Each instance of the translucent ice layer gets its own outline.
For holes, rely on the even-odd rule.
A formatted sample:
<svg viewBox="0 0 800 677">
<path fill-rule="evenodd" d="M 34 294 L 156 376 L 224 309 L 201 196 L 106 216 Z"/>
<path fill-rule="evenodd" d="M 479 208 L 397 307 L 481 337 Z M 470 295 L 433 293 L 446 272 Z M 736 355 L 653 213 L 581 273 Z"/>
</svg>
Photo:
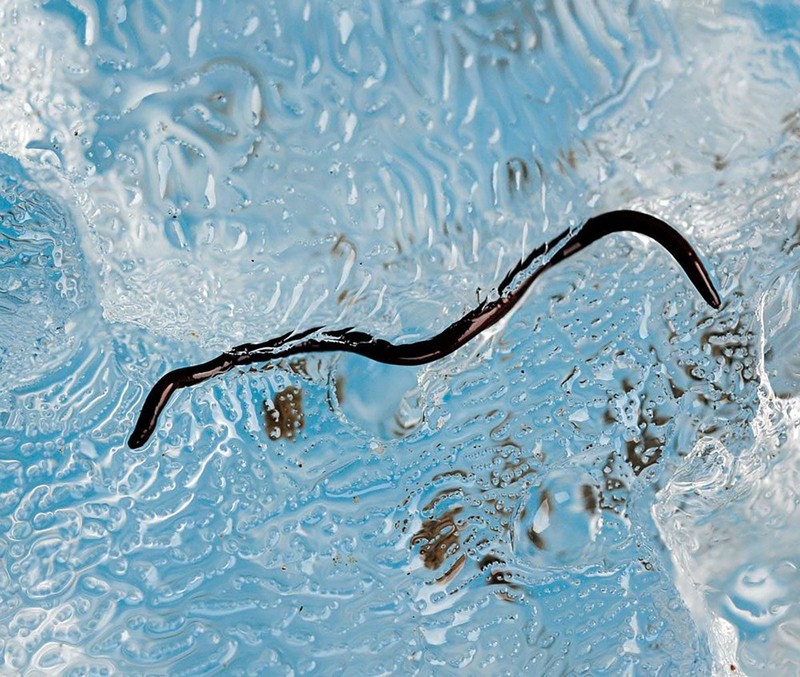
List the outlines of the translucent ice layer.
<svg viewBox="0 0 800 677">
<path fill-rule="evenodd" d="M 800 545 L 797 540 L 800 251 L 800 13 L 788 2 L 643 3 L 498 1 L 352 2 L 69 0 L 29 3 L 0 2 L 0 672 L 251 674 L 437 673 L 781 674 L 800 662 Z M 233 372 L 175 396 L 150 443 L 136 451 L 124 444 L 147 391 L 161 374 L 240 344 L 315 325 L 349 326 L 400 342 L 433 335 L 490 294 L 522 253 L 598 213 L 627 208 L 653 213 L 681 230 L 702 253 L 722 294 L 722 308 L 710 310 L 657 246 L 619 234 L 548 272 L 505 324 L 442 361 L 418 369 L 376 365 L 356 356 L 314 356 Z"/>
</svg>

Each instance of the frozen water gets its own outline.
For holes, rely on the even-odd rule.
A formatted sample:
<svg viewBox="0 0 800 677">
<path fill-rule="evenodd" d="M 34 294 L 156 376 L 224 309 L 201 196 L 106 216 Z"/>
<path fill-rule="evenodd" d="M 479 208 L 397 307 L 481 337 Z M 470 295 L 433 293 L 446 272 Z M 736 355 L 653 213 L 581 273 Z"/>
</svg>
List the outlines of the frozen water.
<svg viewBox="0 0 800 677">
<path fill-rule="evenodd" d="M 249 674 L 433 673 L 788 674 L 800 666 L 800 348 L 800 12 L 792 3 L 735 1 L 703 3 L 397 2 L 185 2 L 69 0 L 29 3 L 0 0 L 0 663 L 3 672 Z M 225 347 L 315 325 L 349 326 L 400 341 L 431 334 L 476 304 L 527 249 L 601 211 L 626 207 L 648 210 L 681 228 L 704 255 L 724 298 L 719 312 L 706 306 L 663 252 L 645 240 L 619 234 L 547 273 L 508 323 L 441 362 L 417 370 L 377 365 L 357 357 L 328 355 L 229 374 L 176 396 L 151 443 L 133 452 L 124 444 L 147 389 L 167 370 L 211 357 Z"/>
</svg>

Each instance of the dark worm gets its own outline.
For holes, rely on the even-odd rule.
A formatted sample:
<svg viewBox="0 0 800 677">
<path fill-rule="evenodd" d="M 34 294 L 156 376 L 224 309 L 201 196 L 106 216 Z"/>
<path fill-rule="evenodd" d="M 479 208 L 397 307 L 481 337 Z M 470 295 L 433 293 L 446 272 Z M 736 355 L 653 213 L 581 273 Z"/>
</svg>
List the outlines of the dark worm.
<svg viewBox="0 0 800 677">
<path fill-rule="evenodd" d="M 351 352 L 382 363 L 397 365 L 423 365 L 447 356 L 502 319 L 522 298 L 533 282 L 545 271 L 580 251 L 599 239 L 614 232 L 627 231 L 639 233 L 653 239 L 666 249 L 683 269 L 706 302 L 716 309 L 720 306 L 720 299 L 706 270 L 695 251 L 683 236 L 661 219 L 628 209 L 603 214 L 590 219 L 574 233 L 566 231 L 532 251 L 507 274 L 499 286 L 497 298 L 483 301 L 474 309 L 433 337 L 399 345 L 350 328 L 333 330 L 317 327 L 298 333 L 290 332 L 264 342 L 239 345 L 207 362 L 174 370 L 161 377 L 148 394 L 128 443 L 130 448 L 139 448 L 146 443 L 154 431 L 160 414 L 176 390 L 195 385 L 240 366 L 284 358 L 303 353 L 339 351 Z M 533 270 L 529 270 L 534 260 L 561 246 L 547 261 Z"/>
</svg>

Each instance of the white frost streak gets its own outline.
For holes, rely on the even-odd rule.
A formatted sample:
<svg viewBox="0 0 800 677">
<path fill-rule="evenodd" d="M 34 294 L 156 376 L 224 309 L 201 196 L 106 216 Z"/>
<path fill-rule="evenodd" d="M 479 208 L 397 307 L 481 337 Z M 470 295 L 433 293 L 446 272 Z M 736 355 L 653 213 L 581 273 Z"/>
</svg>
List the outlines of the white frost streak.
<svg viewBox="0 0 800 677">
<path fill-rule="evenodd" d="M 329 118 L 329 114 L 327 110 L 323 110 L 320 115 L 317 124 L 318 129 L 320 133 L 324 133 L 327 129 Z"/>
<path fill-rule="evenodd" d="M 98 10 L 96 4 L 83 0 L 69 0 L 70 4 L 84 15 L 85 21 L 84 43 L 87 47 L 91 46 L 95 43 L 97 36 L 97 29 L 99 22 Z"/>
<path fill-rule="evenodd" d="M 254 126 L 258 126 L 261 120 L 262 100 L 261 92 L 259 86 L 255 84 L 251 92 L 251 111 L 253 115 L 253 122 Z"/>
<path fill-rule="evenodd" d="M 338 28 L 340 36 L 340 40 L 343 45 L 347 43 L 354 27 L 354 23 L 349 13 L 345 10 L 340 12 L 337 18 Z"/>
<path fill-rule="evenodd" d="M 281 287 L 280 282 L 276 282 L 276 287 L 264 312 L 268 313 L 272 311 L 276 307 L 280 297 L 281 293 Z"/>
<path fill-rule="evenodd" d="M 351 272 L 353 266 L 356 260 L 356 254 L 355 250 L 351 248 L 344 265 L 343 268 L 340 279 L 334 291 L 337 292 L 341 289 Z"/>
<path fill-rule="evenodd" d="M 387 289 L 387 285 L 384 284 L 381 288 L 379 292 L 375 307 L 373 309 L 368 315 L 368 318 L 370 318 L 377 314 L 381 308 L 383 304 L 384 294 Z"/>
<path fill-rule="evenodd" d="M 644 308 L 639 328 L 639 335 L 641 339 L 645 339 L 649 337 L 648 326 L 648 321 L 650 317 L 652 308 L 649 296 L 644 298 Z"/>
<path fill-rule="evenodd" d="M 202 0 L 197 0 L 195 6 L 195 19 L 190 28 L 188 34 L 188 53 L 190 58 L 194 56 L 197 49 L 199 36 L 201 28 L 201 24 L 200 17 L 202 13 Z"/>
<path fill-rule="evenodd" d="M 165 197 L 167 186 L 168 175 L 172 167 L 172 162 L 166 144 L 162 143 L 159 148 L 157 155 L 157 169 L 159 177 L 159 194 L 162 199 Z"/>
<path fill-rule="evenodd" d="M 249 18 L 248 22 L 243 31 L 243 36 L 247 37 L 255 33 L 257 29 L 259 24 L 259 20 L 258 16 L 254 15 Z"/>
<path fill-rule="evenodd" d="M 468 107 L 467 112 L 462 122 L 463 126 L 472 122 L 476 114 L 478 102 L 478 97 L 473 97 Z"/>
<path fill-rule="evenodd" d="M 193 57 L 196 52 L 198 43 L 199 35 L 201 27 L 201 23 L 199 20 L 195 20 L 190 28 L 188 35 L 188 51 L 189 57 Z"/>
<path fill-rule="evenodd" d="M 205 191 L 205 195 L 207 202 L 207 208 L 213 209 L 216 205 L 215 180 L 212 174 L 210 172 L 208 175 L 206 188 Z"/>
<path fill-rule="evenodd" d="M 282 318 L 281 323 L 285 323 L 287 320 L 291 312 L 299 301 L 306 283 L 309 278 L 308 274 L 301 281 L 296 284 L 293 290 L 289 305 L 286 310 Z"/>
<path fill-rule="evenodd" d="M 354 131 L 358 121 L 356 114 L 351 112 L 347 116 L 345 124 L 345 131 L 344 142 L 349 143 L 352 138 Z"/>
</svg>

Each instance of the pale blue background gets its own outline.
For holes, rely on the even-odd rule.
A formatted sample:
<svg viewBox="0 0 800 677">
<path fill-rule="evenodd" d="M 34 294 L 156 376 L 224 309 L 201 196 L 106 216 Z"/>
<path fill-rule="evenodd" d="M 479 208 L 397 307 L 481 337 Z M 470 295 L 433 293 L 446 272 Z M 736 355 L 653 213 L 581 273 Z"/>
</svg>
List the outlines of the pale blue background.
<svg viewBox="0 0 800 677">
<path fill-rule="evenodd" d="M 791 2 L 434 2 L 178 2 L 85 0 L 0 4 L 0 663 L 8 674 L 51 670 L 74 674 L 521 674 L 790 674 L 800 660 L 798 501 L 800 355 L 798 351 L 798 173 L 800 166 L 800 15 Z M 709 266 L 724 300 L 719 312 L 705 305 L 663 250 L 638 236 L 616 235 L 544 276 L 508 323 L 438 364 L 407 371 L 334 355 L 227 375 L 174 397 L 151 443 L 134 452 L 124 445 L 147 389 L 165 371 L 209 358 L 227 347 L 315 324 L 350 326 L 400 340 L 431 334 L 474 305 L 527 249 L 600 211 L 632 207 L 659 215 L 688 235 Z M 294 438 L 269 439 L 264 411 L 287 386 L 301 390 L 304 425 Z M 544 550 L 525 536 L 539 531 Z"/>
</svg>

